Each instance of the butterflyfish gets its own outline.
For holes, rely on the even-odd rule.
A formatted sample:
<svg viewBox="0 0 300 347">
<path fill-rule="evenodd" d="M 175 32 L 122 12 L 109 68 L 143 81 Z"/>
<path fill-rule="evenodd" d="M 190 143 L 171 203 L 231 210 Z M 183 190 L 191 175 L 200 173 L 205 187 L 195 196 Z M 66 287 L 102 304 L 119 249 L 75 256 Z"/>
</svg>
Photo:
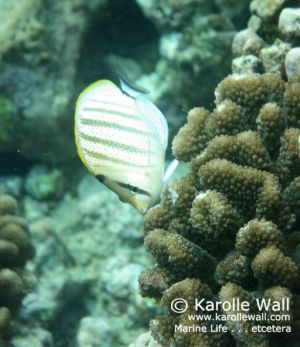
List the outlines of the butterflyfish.
<svg viewBox="0 0 300 347">
<path fill-rule="evenodd" d="M 158 108 L 145 96 L 144 91 L 133 87 L 126 80 L 120 79 L 121 89 L 109 80 L 100 80 L 87 87 L 78 97 L 75 110 L 75 140 L 79 156 L 83 163 L 91 174 L 119 196 L 120 201 L 130 204 L 142 213 L 146 212 L 148 208 L 156 202 L 161 193 L 164 177 L 165 152 L 168 140 L 168 126 L 165 118 Z"/>
</svg>

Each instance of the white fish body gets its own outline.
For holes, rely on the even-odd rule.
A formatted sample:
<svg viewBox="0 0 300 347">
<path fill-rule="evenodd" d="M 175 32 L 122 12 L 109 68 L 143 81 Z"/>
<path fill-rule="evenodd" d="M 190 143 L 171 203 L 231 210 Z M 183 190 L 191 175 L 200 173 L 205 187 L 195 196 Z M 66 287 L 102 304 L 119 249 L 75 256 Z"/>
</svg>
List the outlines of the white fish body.
<svg viewBox="0 0 300 347">
<path fill-rule="evenodd" d="M 120 200 L 129 203 L 143 213 L 159 198 L 163 183 L 165 155 L 167 145 L 168 129 L 165 118 L 155 105 L 144 96 L 136 91 L 131 91 L 130 87 L 125 84 L 125 93 L 110 81 L 102 80 L 94 83 L 85 89 L 78 98 L 75 111 L 75 140 L 80 158 L 90 172 L 119 196 Z"/>
</svg>

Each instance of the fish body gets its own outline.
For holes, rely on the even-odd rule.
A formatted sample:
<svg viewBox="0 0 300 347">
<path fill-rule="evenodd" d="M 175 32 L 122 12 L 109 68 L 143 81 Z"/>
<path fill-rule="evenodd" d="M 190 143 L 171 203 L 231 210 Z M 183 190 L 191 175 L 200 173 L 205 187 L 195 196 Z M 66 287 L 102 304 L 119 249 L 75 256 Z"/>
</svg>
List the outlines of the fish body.
<svg viewBox="0 0 300 347">
<path fill-rule="evenodd" d="M 131 88 L 125 81 L 121 81 L 122 90 L 109 80 L 101 80 L 90 85 L 80 94 L 76 104 L 75 115 L 75 140 L 79 156 L 89 172 L 119 196 L 120 200 L 130 204 L 143 213 L 158 199 L 163 185 L 165 154 L 168 136 L 168 127 L 164 117 L 157 107 L 140 92 Z"/>
</svg>

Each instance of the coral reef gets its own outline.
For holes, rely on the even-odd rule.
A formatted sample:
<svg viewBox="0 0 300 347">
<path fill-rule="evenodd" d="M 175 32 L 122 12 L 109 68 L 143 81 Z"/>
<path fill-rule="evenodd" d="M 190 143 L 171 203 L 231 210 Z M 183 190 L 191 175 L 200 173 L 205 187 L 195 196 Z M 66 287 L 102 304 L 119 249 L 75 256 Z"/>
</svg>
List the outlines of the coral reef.
<svg viewBox="0 0 300 347">
<path fill-rule="evenodd" d="M 17 203 L 15 199 L 8 195 L 0 195 L 0 346 L 7 346 L 11 336 L 10 331 L 10 325 L 11 317 L 18 309 L 24 296 L 28 291 L 30 287 L 30 282 L 27 273 L 23 269 L 26 262 L 33 257 L 34 251 L 29 239 L 28 228 L 25 220 L 17 216 Z"/>
<path fill-rule="evenodd" d="M 298 139 L 300 132 L 297 115 L 297 108 L 300 102 L 299 81 L 284 83 L 277 74 L 254 74 L 242 76 L 230 75 L 221 82 L 216 90 L 216 109 L 210 113 L 202 108 L 195 108 L 189 114 L 187 123 L 179 132 L 173 142 L 173 152 L 177 159 L 191 162 L 191 172 L 185 177 L 176 181 L 164 190 L 161 203 L 150 210 L 145 217 L 145 247 L 157 260 L 157 268 L 141 273 L 140 280 L 141 294 L 161 299 L 161 304 L 168 310 L 164 297 L 180 283 L 185 283 L 179 297 L 190 298 L 191 285 L 186 280 L 187 276 L 205 282 L 216 293 L 221 285 L 220 299 L 233 288 L 238 288 L 237 293 L 248 290 L 251 297 L 258 288 L 269 289 L 277 285 L 296 294 L 299 288 L 299 258 L 294 257 L 299 241 L 287 247 L 287 235 L 297 230 L 300 220 L 297 198 L 300 167 Z M 191 334 L 174 334 L 174 324 L 186 319 L 181 316 L 174 319 L 169 309 L 165 315 L 157 318 L 152 322 L 152 333 L 163 346 L 202 346 L 201 336 L 195 337 Z M 254 334 L 247 336 L 232 333 L 233 337 L 240 342 L 247 340 L 246 346 L 268 346 L 268 338 L 264 335 Z M 217 346 L 216 335 L 205 335 L 207 346 Z M 230 322 L 227 328 L 235 330 Z M 255 295 L 265 297 L 258 291 Z M 225 347 L 231 343 L 223 341 Z"/>
<path fill-rule="evenodd" d="M 220 82 L 215 91 L 215 109 L 210 112 L 203 108 L 193 108 L 188 115 L 187 122 L 180 130 L 173 142 L 172 149 L 174 156 L 179 160 L 191 163 L 188 175 L 165 187 L 160 204 L 149 210 L 144 220 L 146 250 L 153 255 L 157 263 L 155 267 L 142 273 L 139 280 L 141 294 L 161 301 L 162 313 L 150 322 L 151 331 L 156 341 L 164 346 L 208 346 L 234 346 L 253 347 L 298 346 L 299 336 L 299 317 L 298 313 L 300 282 L 299 234 L 300 218 L 299 199 L 300 160 L 299 149 L 300 123 L 300 81 L 297 74 L 296 61 L 285 63 L 289 70 L 285 74 L 284 56 L 265 73 L 259 74 L 247 69 L 240 69 Z M 210 334 L 206 321 L 194 321 L 190 319 L 191 315 L 199 313 L 192 304 L 196 300 L 201 299 L 224 302 L 236 299 L 249 301 L 251 314 L 259 313 L 255 301 L 269 299 L 273 302 L 286 298 L 291 300 L 290 311 L 282 308 L 280 312 L 288 314 L 290 322 L 270 321 L 272 310 L 267 310 L 266 321 L 252 320 L 226 320 L 223 333 Z M 238 33 L 233 43 L 233 51 L 246 57 L 250 51 L 259 60 L 268 36 L 269 44 L 275 37 L 269 26 L 277 33 L 274 18 L 278 20 L 284 1 L 265 1 L 252 1 L 250 8 L 252 12 L 251 25 L 257 20 L 261 24 L 256 31 Z M 264 325 L 282 328 L 288 324 L 292 332 L 279 334 L 254 330 Z M 188 309 L 176 313 L 172 308 L 172 300 L 184 298 Z M 282 44 L 296 48 L 296 41 L 291 40 L 295 35 L 290 34 Z M 237 314 L 242 310 L 234 307 L 222 313 Z M 179 330 L 178 325 L 187 327 L 186 331 Z M 197 325 L 201 332 L 192 331 Z M 211 320 L 212 327 L 217 323 Z"/>
</svg>

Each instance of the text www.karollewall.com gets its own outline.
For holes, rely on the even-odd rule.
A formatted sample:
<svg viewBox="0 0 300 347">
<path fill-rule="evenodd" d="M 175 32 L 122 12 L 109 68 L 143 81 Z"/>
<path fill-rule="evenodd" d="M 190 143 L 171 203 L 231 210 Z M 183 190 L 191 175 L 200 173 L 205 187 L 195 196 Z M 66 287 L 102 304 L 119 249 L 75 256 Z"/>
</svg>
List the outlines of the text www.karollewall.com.
<svg viewBox="0 0 300 347">
<path fill-rule="evenodd" d="M 242 320 L 254 321 L 257 320 L 258 315 L 257 314 L 253 314 L 241 315 L 241 317 L 237 317 L 240 315 L 235 314 L 231 315 L 229 314 L 223 315 L 225 314 L 218 314 L 216 313 L 215 315 L 209 314 L 201 314 L 197 315 L 191 314 L 188 315 L 188 320 L 191 321 L 207 321 L 209 322 L 215 320 L 219 321 L 232 320 L 234 321 L 241 320 L 237 318 L 242 318 Z M 269 321 L 289 321 L 290 319 L 290 315 L 288 314 L 270 314 L 268 318 Z"/>
</svg>

